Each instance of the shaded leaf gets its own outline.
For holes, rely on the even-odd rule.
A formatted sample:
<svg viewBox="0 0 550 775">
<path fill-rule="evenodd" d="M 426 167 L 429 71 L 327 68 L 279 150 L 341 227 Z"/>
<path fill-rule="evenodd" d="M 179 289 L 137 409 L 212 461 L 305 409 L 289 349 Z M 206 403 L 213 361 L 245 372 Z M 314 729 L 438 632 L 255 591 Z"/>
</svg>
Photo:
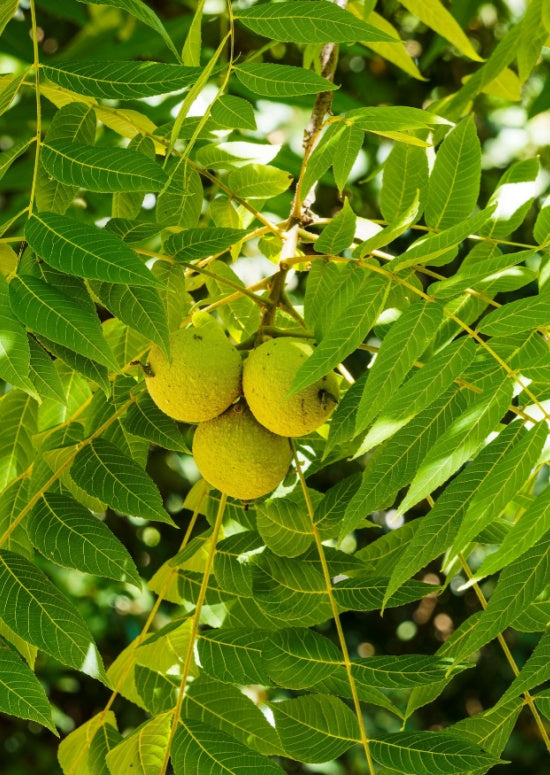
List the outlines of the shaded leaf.
<svg viewBox="0 0 550 775">
<path fill-rule="evenodd" d="M 103 439 L 95 438 L 78 453 L 70 470 L 70 474 L 76 483 L 91 495 L 104 501 L 113 508 L 123 513 L 163 522 L 174 524 L 167 512 L 163 509 L 160 494 L 156 486 L 146 473 L 132 460 L 125 455 L 113 444 Z"/>
<path fill-rule="evenodd" d="M 317 253 L 325 253 L 331 255 L 337 255 L 349 246 L 352 242 L 355 235 L 356 221 L 356 216 L 349 203 L 349 199 L 346 198 L 340 211 L 323 230 L 314 244 L 314 248 Z"/>
<path fill-rule="evenodd" d="M 44 556 L 60 565 L 104 577 L 131 583 L 140 588 L 140 581 L 136 567 L 127 550 L 102 521 L 93 515 L 78 502 L 64 495 L 49 492 L 42 495 L 27 517 L 26 526 L 31 540 Z"/>
</svg>

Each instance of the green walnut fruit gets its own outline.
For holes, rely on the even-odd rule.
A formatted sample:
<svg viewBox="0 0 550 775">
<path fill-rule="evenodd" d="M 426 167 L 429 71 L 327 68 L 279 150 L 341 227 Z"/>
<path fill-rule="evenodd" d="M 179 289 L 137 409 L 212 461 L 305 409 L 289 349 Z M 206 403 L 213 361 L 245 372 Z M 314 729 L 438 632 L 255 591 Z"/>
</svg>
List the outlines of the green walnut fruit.
<svg viewBox="0 0 550 775">
<path fill-rule="evenodd" d="M 210 320 L 199 325 L 177 330 L 170 335 L 171 358 L 170 362 L 158 346 L 152 346 L 145 371 L 147 388 L 153 400 L 162 411 L 176 420 L 191 423 L 208 421 L 224 412 L 240 394 L 241 386 L 242 360 L 238 352 L 215 321 Z"/>
<path fill-rule="evenodd" d="M 256 421 L 244 402 L 241 401 L 230 408 L 220 416 L 199 425 L 195 431 L 192 449 L 195 462 L 204 479 L 218 490 L 234 498 L 247 501 L 258 498 L 272 491 L 282 481 L 288 470 L 291 461 L 292 453 L 288 439 L 270 432 Z"/>
<path fill-rule="evenodd" d="M 331 372 L 313 384 L 291 396 L 287 395 L 299 368 L 313 352 L 313 348 L 308 344 L 296 339 L 281 337 L 268 340 L 251 352 L 244 365 L 243 372 L 243 390 L 245 398 L 254 416 L 261 424 L 274 433 L 284 436 L 295 437 L 309 434 L 324 423 L 334 410 L 338 401 L 339 392 L 337 377 Z"/>
</svg>

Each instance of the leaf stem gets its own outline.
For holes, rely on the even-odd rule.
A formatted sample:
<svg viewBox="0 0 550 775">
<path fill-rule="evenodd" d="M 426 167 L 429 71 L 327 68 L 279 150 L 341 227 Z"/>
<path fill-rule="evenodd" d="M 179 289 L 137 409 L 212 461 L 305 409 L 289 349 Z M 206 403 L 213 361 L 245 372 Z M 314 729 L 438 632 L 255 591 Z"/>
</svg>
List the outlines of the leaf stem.
<svg viewBox="0 0 550 775">
<path fill-rule="evenodd" d="M 38 176 L 41 145 L 42 123 L 40 87 L 40 65 L 38 43 L 38 35 L 35 0 L 30 0 L 30 6 L 33 50 L 36 109 L 36 144 L 33 175 L 28 209 L 29 215 L 32 215 Z"/>
<path fill-rule="evenodd" d="M 174 737 L 180 717 L 187 682 L 192 661 L 194 646 L 198 631 L 200 616 L 206 595 L 218 538 L 223 519 L 227 496 L 222 494 L 220 500 L 215 522 L 210 539 L 210 546 L 195 609 L 192 618 L 192 622 L 178 694 L 176 705 L 173 712 L 172 723 L 166 747 L 163 763 L 158 775 L 166 775 L 170 754 L 171 743 Z"/>
<path fill-rule="evenodd" d="M 332 581 L 320 535 L 314 517 L 314 511 L 294 442 L 291 440 L 294 460 L 305 501 L 320 562 L 335 625 L 351 692 L 362 743 L 368 766 L 370 775 L 374 775 L 375 771 L 369 745 L 370 741 L 366 734 L 360 702 L 355 681 L 353 676 L 350 656 L 340 618 L 338 607 L 333 594 Z"/>
</svg>

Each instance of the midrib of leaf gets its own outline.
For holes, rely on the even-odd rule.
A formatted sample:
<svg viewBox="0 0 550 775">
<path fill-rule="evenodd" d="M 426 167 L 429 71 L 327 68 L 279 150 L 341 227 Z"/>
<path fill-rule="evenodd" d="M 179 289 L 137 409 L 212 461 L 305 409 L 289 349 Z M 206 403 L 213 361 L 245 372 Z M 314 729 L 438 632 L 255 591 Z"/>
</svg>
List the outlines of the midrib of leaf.
<svg viewBox="0 0 550 775">
<path fill-rule="evenodd" d="M 370 750 L 369 743 L 364 724 L 362 711 L 355 681 L 352 671 L 352 664 L 340 619 L 340 615 L 337 603 L 334 597 L 332 586 L 332 581 L 322 541 L 315 520 L 315 515 L 295 445 L 292 443 L 294 461 L 298 473 L 300 485 L 303 493 L 322 570 L 326 589 L 325 593 L 329 600 L 331 608 L 345 667 L 361 738 L 358 742 L 362 744 L 369 769 L 370 775 L 374 775 L 375 770 Z"/>
</svg>

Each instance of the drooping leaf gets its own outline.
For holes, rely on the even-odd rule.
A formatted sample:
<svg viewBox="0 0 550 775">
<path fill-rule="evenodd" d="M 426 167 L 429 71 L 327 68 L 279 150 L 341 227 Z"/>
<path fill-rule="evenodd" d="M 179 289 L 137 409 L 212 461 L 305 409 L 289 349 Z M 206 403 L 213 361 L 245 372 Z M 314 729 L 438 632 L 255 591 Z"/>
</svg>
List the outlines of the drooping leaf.
<svg viewBox="0 0 550 775">
<path fill-rule="evenodd" d="M 55 588 L 46 575 L 27 559 L 10 551 L 0 550 L 0 614 L 7 624 L 21 637 L 57 659 L 62 663 L 100 679 L 104 678 L 102 661 L 86 623 L 72 603 Z"/>
<path fill-rule="evenodd" d="M 421 20 L 430 28 L 446 39 L 462 53 L 466 56 L 476 61 L 481 61 L 481 58 L 473 47 L 470 41 L 455 18 L 444 6 L 440 0 L 400 0 L 401 4 L 412 14 Z"/>
<path fill-rule="evenodd" d="M 522 426 L 518 423 L 507 426 L 498 437 L 484 447 L 474 460 L 456 477 L 440 496 L 429 514 L 422 518 L 414 535 L 407 543 L 398 563 L 394 566 L 387 590 L 387 599 L 397 590 L 405 580 L 410 578 L 430 561 L 444 552 L 452 541 L 460 526 L 460 522 L 469 505 L 490 479 L 494 469 L 515 444 L 523 431 Z"/>
<path fill-rule="evenodd" d="M 508 626 L 514 622 L 530 603 L 534 601 L 547 585 L 550 572 L 550 534 L 547 533 L 536 545 L 523 554 L 503 570 L 496 587 L 477 625 L 454 658 L 460 659 L 472 653 L 494 638 Z"/>
<path fill-rule="evenodd" d="M 96 735 L 101 734 L 103 727 L 108 726 L 117 731 L 115 714 L 110 710 L 96 715 L 69 733 L 61 742 L 58 749 L 58 760 L 62 770 L 65 775 L 72 771 L 77 775 L 91 775 L 90 752 L 90 747 Z"/>
<path fill-rule="evenodd" d="M 156 213 L 158 223 L 163 226 L 178 226 L 182 228 L 194 228 L 197 224 L 202 210 L 203 194 L 203 189 L 200 176 L 197 171 L 189 166 L 186 159 L 182 159 L 170 172 L 169 180 L 158 196 L 157 201 Z"/>
<path fill-rule="evenodd" d="M 520 673 L 512 682 L 498 702 L 499 706 L 505 703 L 513 697 L 517 697 L 523 692 L 528 691 L 541 684 L 548 681 L 550 677 L 550 631 L 546 630 L 540 639 L 537 645 L 523 666 Z"/>
<path fill-rule="evenodd" d="M 183 452 L 189 452 L 185 439 L 176 422 L 160 410 L 149 396 L 145 394 L 139 400 L 131 406 L 123 421 L 126 428 L 131 433 L 163 448 Z"/>
<path fill-rule="evenodd" d="M 362 130 L 353 125 L 346 125 L 343 130 L 340 136 L 338 148 L 338 153 L 334 155 L 333 166 L 334 178 L 339 191 L 342 192 L 360 152 L 364 138 L 364 134 Z"/>
<path fill-rule="evenodd" d="M 28 341 L 30 353 L 30 365 L 29 376 L 37 391 L 41 396 L 50 398 L 63 403 L 66 399 L 61 381 L 52 359 L 43 347 L 32 337 L 28 335 Z"/>
<path fill-rule="evenodd" d="M 76 484 L 95 497 L 99 498 L 121 513 L 174 524 L 167 512 L 163 509 L 160 494 L 156 486 L 146 473 L 133 461 L 119 451 L 117 447 L 104 439 L 97 438 L 83 448 L 77 455 L 71 468 L 70 473 Z"/>
<path fill-rule="evenodd" d="M 30 351 L 25 328 L 13 313 L 9 301 L 9 288 L 4 276 L 0 273 L 0 378 L 32 395 L 38 397 L 33 384 L 29 378 L 30 364 Z"/>
<path fill-rule="evenodd" d="M 421 207 L 423 206 L 428 179 L 428 162 L 426 149 L 396 142 L 384 164 L 380 202 L 381 211 L 387 222 L 393 223 L 411 206 L 419 191 Z M 418 215 L 422 214 L 420 209 Z"/>
<path fill-rule="evenodd" d="M 142 0 L 110 0 L 106 3 L 101 0 L 79 0 L 79 2 L 84 2 L 87 4 L 106 4 L 110 6 L 124 10 L 136 18 L 159 34 L 179 62 L 179 54 L 160 19 L 152 8 Z"/>
<path fill-rule="evenodd" d="M 43 688 L 39 681 L 31 670 L 15 651 L 0 639 L 0 711 L 24 719 L 28 719 L 42 725 L 56 733 L 52 718 L 51 709 Z"/>
<path fill-rule="evenodd" d="M 132 99 L 148 97 L 182 89 L 192 85 L 201 71 L 199 67 L 186 67 L 181 65 L 160 63 L 151 61 L 115 62 L 93 60 L 68 62 L 56 67 L 42 65 L 42 71 L 46 78 L 58 85 L 82 95 L 110 99 Z"/>
<path fill-rule="evenodd" d="M 7 0 L 0 9 L 0 34 L 4 31 L 5 27 L 12 18 L 16 11 L 18 6 L 18 0 Z"/>
<path fill-rule="evenodd" d="M 0 398 L 0 491 L 4 489 L 7 484 L 25 470 L 33 460 L 34 452 L 32 441 L 33 433 L 37 432 L 38 408 L 36 400 L 19 390 L 10 390 Z"/>
</svg>

